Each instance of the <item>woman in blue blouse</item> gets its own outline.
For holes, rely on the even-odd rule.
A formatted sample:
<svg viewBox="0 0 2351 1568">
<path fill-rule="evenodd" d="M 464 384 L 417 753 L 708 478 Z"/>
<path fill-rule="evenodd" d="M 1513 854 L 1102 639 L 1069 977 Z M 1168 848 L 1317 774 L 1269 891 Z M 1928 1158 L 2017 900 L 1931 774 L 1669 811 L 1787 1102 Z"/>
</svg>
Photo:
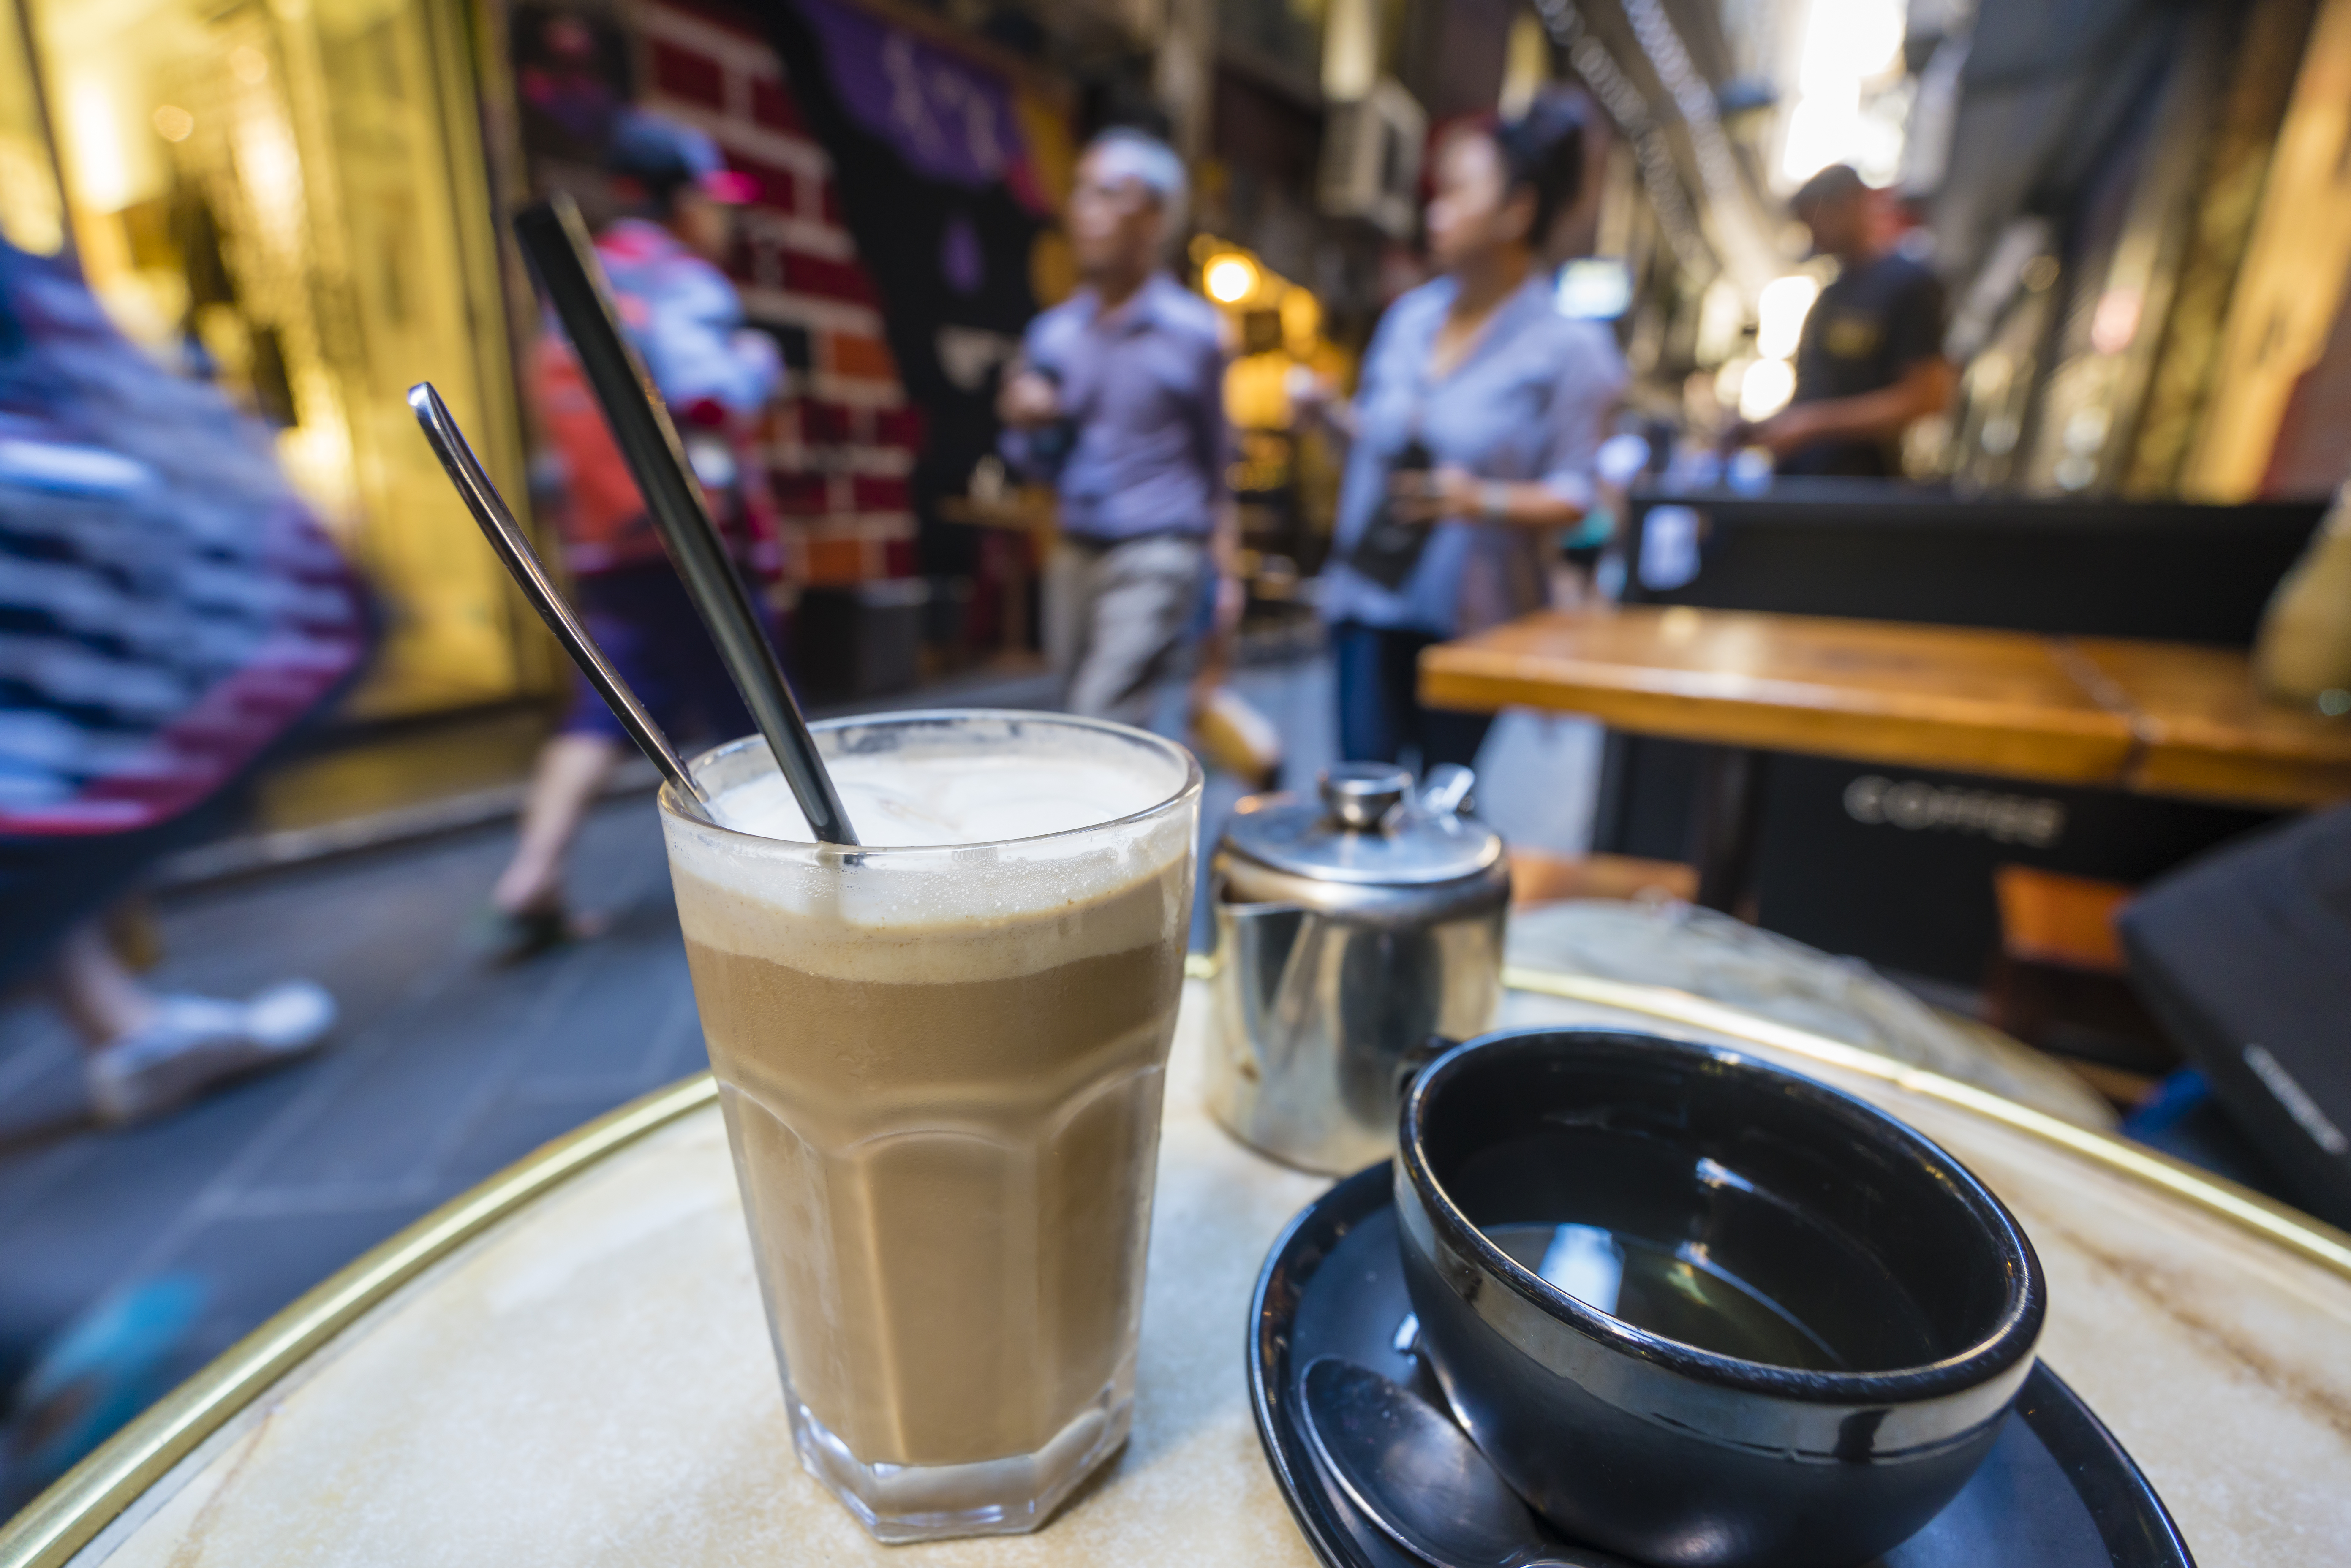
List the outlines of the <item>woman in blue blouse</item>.
<svg viewBox="0 0 2351 1568">
<path fill-rule="evenodd" d="M 1426 222 L 1429 253 L 1441 276 L 1397 298 L 1379 325 L 1364 358 L 1322 612 L 1332 628 L 1343 758 L 1394 762 L 1412 749 L 1421 768 L 1472 761 L 1491 718 L 1424 708 L 1415 694 L 1416 661 L 1422 648 L 1524 614 L 1547 601 L 1551 545 L 1593 504 L 1592 467 L 1608 414 L 1625 385 L 1625 364 L 1606 327 L 1559 314 L 1551 270 L 1536 262 L 1541 242 L 1581 193 L 1584 159 L 1581 121 L 1573 108 L 1542 100 L 1522 120 L 1459 129 L 1439 142 Z"/>
</svg>

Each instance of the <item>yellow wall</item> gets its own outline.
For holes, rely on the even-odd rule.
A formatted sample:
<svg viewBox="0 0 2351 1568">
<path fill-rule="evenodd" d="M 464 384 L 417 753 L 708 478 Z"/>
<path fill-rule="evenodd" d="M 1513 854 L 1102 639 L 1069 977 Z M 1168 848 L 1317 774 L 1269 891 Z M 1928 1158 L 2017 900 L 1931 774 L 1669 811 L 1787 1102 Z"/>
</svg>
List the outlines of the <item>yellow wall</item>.
<svg viewBox="0 0 2351 1568">
<path fill-rule="evenodd" d="M 409 384 L 428 378 L 439 387 L 512 500 L 522 502 L 518 431 L 463 0 L 29 0 L 31 26 L 55 127 L 76 244 L 92 286 L 124 330 L 170 362 L 184 364 L 198 343 L 226 389 L 276 424 L 282 465 L 381 593 L 392 614 L 382 657 L 351 707 L 371 716 L 501 701 L 538 685 L 545 664 L 498 567 L 442 475 L 402 401 Z"/>
<path fill-rule="evenodd" d="M 25 33 L 16 16 L 0 7 L 0 236 L 17 248 L 44 256 L 56 254 L 63 243 L 62 201 L 29 59 L 25 53 Z"/>
<path fill-rule="evenodd" d="M 2326 0 L 2314 28 L 2280 135 L 2252 237 L 2231 304 L 2204 422 L 2183 476 L 2182 491 L 2197 500 L 2235 502 L 2252 498 L 2263 478 L 2294 383 L 2319 358 L 2343 305 L 2346 277 L 2351 276 L 2351 163 L 2342 153 L 2351 142 L 2351 0 Z"/>
</svg>

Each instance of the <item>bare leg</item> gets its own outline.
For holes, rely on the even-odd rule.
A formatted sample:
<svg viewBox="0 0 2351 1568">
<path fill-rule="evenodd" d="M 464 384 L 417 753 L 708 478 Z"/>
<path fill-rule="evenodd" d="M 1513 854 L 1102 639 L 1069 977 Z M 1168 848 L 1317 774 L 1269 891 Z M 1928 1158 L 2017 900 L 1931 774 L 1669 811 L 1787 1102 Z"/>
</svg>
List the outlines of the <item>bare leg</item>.
<svg viewBox="0 0 2351 1568">
<path fill-rule="evenodd" d="M 564 858 L 586 815 L 619 760 L 620 746 L 606 737 L 590 735 L 559 735 L 549 741 L 540 754 L 525 807 L 517 852 L 494 886 L 491 902 L 504 914 L 517 915 L 552 908 L 560 902 Z"/>
<path fill-rule="evenodd" d="M 156 1017 L 156 1001 L 107 943 L 100 921 L 93 920 L 79 925 L 68 936 L 49 967 L 47 983 L 55 1002 L 88 1048 L 94 1050 L 144 1028 Z"/>
</svg>

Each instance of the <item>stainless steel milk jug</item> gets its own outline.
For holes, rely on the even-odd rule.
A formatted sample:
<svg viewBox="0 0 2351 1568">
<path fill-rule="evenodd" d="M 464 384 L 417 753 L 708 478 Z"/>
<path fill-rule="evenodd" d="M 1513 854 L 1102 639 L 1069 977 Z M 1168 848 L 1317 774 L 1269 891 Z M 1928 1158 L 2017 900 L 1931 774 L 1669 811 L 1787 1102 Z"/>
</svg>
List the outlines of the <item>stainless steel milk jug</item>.
<svg viewBox="0 0 2351 1568">
<path fill-rule="evenodd" d="M 1241 801 L 1210 865 L 1217 931 L 1208 1092 L 1210 1113 L 1236 1136 L 1280 1160 L 1315 1172 L 1347 1173 L 1394 1154 L 1400 1091 L 1442 1038 L 1465 1039 L 1488 1030 L 1498 1009 L 1509 875 L 1500 838 L 1459 811 L 1472 781 L 1468 769 L 1441 766 L 1417 791 L 1404 768 L 1348 763 L 1324 774 L 1316 800 L 1279 793 Z"/>
</svg>

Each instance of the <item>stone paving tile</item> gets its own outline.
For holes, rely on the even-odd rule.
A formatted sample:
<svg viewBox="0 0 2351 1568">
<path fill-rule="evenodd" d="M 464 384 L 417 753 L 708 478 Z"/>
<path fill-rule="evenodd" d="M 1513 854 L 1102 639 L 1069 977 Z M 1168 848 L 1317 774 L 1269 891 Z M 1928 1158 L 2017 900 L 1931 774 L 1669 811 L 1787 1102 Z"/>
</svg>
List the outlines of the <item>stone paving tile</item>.
<svg viewBox="0 0 2351 1568">
<path fill-rule="evenodd" d="M 616 935 L 599 942 L 600 959 L 560 1000 L 559 1011 L 525 1040 L 514 1069 L 517 1092 L 531 1098 L 575 1098 L 639 1082 L 684 1055 L 673 1076 L 705 1066 L 684 954 L 674 924 L 651 942 L 632 942 Z"/>
<path fill-rule="evenodd" d="M 458 941 L 511 841 L 509 831 L 491 829 L 173 894 L 162 906 L 167 956 L 152 978 L 158 985 L 238 995 L 294 972 L 329 977 L 348 1023 L 359 1023 L 396 1007 L 414 988 L 444 978 L 463 962 Z"/>
<path fill-rule="evenodd" d="M 0 1163 L 10 1175 L 0 1182 L 0 1237 L 26 1209 L 38 1203 L 55 1184 L 71 1179 L 72 1173 L 97 1154 L 92 1141 L 79 1136 L 90 1127 L 78 1051 L 61 1042 L 54 1052 L 45 1052 L 37 1071 L 20 1075 L 0 1103 Z"/>
<path fill-rule="evenodd" d="M 467 971 L 416 1006 L 403 1009 L 342 1043 L 319 1064 L 310 1095 L 274 1129 L 271 1142 L 229 1176 L 240 1188 L 416 1188 L 430 1183 L 442 1149 L 461 1132 L 477 1104 L 496 1092 L 528 1038 L 543 1029 L 589 972 L 583 965 L 569 962 L 534 967 L 512 976 Z"/>
<path fill-rule="evenodd" d="M 319 1058 L 223 1091 L 159 1124 L 121 1133 L 88 1125 L 77 1059 L 61 1029 L 28 997 L 0 1010 L 0 1356 L 4 1370 L 78 1309 L 126 1279 L 193 1263 L 219 1288 L 207 1335 L 225 1345 L 300 1291 L 462 1186 L 543 1143 L 551 1104 L 576 1123 L 691 1070 L 675 1040 L 600 1041 L 599 1071 L 513 1117 L 498 1110 L 538 1027 L 560 1015 L 559 998 L 599 969 L 624 976 L 637 963 L 653 990 L 682 991 L 684 969 L 650 941 L 585 946 L 507 971 L 486 970 L 467 950 L 465 927 L 511 844 L 510 832 L 492 830 L 194 891 L 165 901 L 157 911 L 167 956 L 152 977 L 162 986 L 236 992 L 298 971 L 321 980 L 342 1003 L 343 1025 Z M 580 878 L 632 904 L 653 901 L 652 929 L 666 920 L 665 872 L 647 797 L 606 803 L 583 838 Z M 239 1261 L 237 1236 L 255 1240 L 251 1278 Z"/>
<path fill-rule="evenodd" d="M 629 1084 L 624 1092 L 540 1098 L 518 1094 L 507 1096 L 485 1108 L 470 1121 L 464 1135 L 444 1150 L 435 1175 L 434 1203 L 457 1196 L 548 1143 L 575 1130 L 583 1124 L 656 1086 L 655 1082 Z"/>
<path fill-rule="evenodd" d="M 119 1133 L 83 1132 L 36 1155 L 32 1164 L 50 1167 L 0 1231 L 0 1359 L 21 1359 L 32 1343 L 108 1289 L 146 1270 L 141 1262 L 169 1249 L 209 1175 L 233 1161 L 253 1136 L 299 1093 L 290 1075 L 281 1074 L 230 1086 L 171 1119 Z M 17 1186 L 17 1161 L 0 1156 L 0 1191 Z"/>
<path fill-rule="evenodd" d="M 220 1214 L 186 1231 L 172 1249 L 153 1258 L 149 1275 L 191 1273 L 204 1281 L 208 1294 L 197 1322 L 173 1358 L 177 1379 L 188 1376 L 340 1266 L 391 1236 L 415 1217 L 407 1205 L 348 1208 L 308 1214 L 255 1216 Z"/>
</svg>

